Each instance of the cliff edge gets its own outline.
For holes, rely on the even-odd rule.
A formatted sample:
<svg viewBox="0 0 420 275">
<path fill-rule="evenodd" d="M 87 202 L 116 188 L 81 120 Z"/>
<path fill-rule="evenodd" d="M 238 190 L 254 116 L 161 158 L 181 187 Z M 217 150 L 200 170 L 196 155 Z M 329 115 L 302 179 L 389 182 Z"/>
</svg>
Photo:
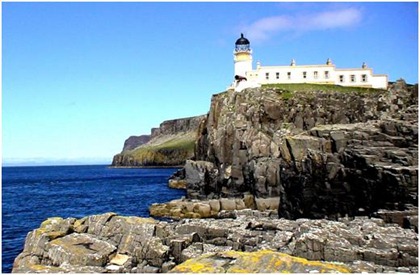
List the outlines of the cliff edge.
<svg viewBox="0 0 420 275">
<path fill-rule="evenodd" d="M 197 137 L 197 130 L 200 122 L 206 116 L 196 116 L 180 119 L 168 120 L 161 123 L 159 128 L 152 128 L 150 136 L 146 135 L 137 137 L 133 136 L 129 138 L 125 141 L 123 151 L 113 157 L 112 167 L 133 167 L 156 166 L 180 166 L 184 164 L 186 160 L 194 157 L 194 144 Z"/>
<path fill-rule="evenodd" d="M 127 151 L 133 150 L 134 149 L 150 141 L 151 137 L 151 135 L 141 135 L 139 136 L 131 136 L 127 139 L 125 140 L 122 152 Z"/>
</svg>

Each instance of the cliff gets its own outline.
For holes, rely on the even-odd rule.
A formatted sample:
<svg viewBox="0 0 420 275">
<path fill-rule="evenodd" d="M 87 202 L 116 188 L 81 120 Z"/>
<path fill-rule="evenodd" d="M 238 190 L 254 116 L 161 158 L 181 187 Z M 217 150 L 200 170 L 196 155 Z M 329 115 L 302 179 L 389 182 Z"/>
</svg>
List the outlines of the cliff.
<svg viewBox="0 0 420 275">
<path fill-rule="evenodd" d="M 150 141 L 151 137 L 151 135 L 142 135 L 140 136 L 131 136 L 127 139 L 125 140 L 122 152 L 127 151 L 133 150 L 134 149 Z"/>
<path fill-rule="evenodd" d="M 338 221 L 300 219 L 295 221 L 276 218 L 271 213 L 248 210 L 235 211 L 235 217 L 228 219 L 199 219 L 176 222 L 158 221 L 150 218 L 126 217 L 111 213 L 89 216 L 80 219 L 72 218 L 51 218 L 43 222 L 39 228 L 28 233 L 23 251 L 15 260 L 12 273 L 142 273 L 179 272 L 229 272 L 254 273 L 258 272 L 281 273 L 346 272 L 418 272 L 418 237 L 414 231 L 391 224 L 385 224 L 383 220 L 363 217 Z"/>
<path fill-rule="evenodd" d="M 183 165 L 186 159 L 192 158 L 194 154 L 194 144 L 196 139 L 198 126 L 204 116 L 196 116 L 187 118 L 168 120 L 161 123 L 159 128 L 152 128 L 150 136 L 131 137 L 125 141 L 123 151 L 113 157 L 112 166 L 117 167 L 150 166 L 176 166 Z"/>
<path fill-rule="evenodd" d="M 406 85 L 404 81 L 399 81 L 386 90 L 303 84 L 270 86 L 244 90 L 239 93 L 231 91 L 213 95 L 208 116 L 200 125 L 194 160 L 185 165 L 188 199 L 216 199 L 230 197 L 243 198 L 245 194 L 250 194 L 256 198 L 276 198 L 280 217 L 296 219 L 301 217 L 320 218 L 327 216 L 334 218 L 346 215 L 371 214 L 381 208 L 403 210 L 408 205 L 417 205 L 418 201 L 418 93 L 417 86 Z"/>
</svg>

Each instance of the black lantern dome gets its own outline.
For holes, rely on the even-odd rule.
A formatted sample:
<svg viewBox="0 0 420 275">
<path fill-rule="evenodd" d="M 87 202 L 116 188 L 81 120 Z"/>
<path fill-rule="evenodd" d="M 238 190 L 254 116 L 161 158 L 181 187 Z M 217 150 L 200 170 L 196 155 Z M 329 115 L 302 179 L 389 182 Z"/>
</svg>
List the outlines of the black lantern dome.
<svg viewBox="0 0 420 275">
<path fill-rule="evenodd" d="M 248 39 L 244 37 L 244 36 L 241 32 L 241 37 L 238 39 L 237 40 L 235 44 L 235 51 L 249 51 L 250 49 L 250 43 Z"/>
</svg>

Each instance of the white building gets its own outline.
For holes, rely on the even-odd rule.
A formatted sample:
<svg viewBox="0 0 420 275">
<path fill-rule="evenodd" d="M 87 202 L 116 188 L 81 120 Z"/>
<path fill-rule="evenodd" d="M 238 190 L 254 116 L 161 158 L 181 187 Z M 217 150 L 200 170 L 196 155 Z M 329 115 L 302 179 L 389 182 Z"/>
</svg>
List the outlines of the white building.
<svg viewBox="0 0 420 275">
<path fill-rule="evenodd" d="M 367 67 L 364 62 L 360 68 L 342 69 L 336 67 L 328 57 L 326 64 L 316 65 L 296 65 L 295 59 L 291 61 L 290 65 L 286 66 L 262 66 L 258 61 L 255 71 L 252 67 L 252 52 L 249 40 L 242 35 L 235 43 L 234 58 L 234 68 L 235 80 L 232 86 L 237 91 L 250 87 L 258 87 L 264 84 L 295 83 L 305 83 L 328 84 L 332 84 L 344 86 L 367 87 L 386 89 L 388 84 L 388 75 L 374 75 L 372 69 Z"/>
</svg>

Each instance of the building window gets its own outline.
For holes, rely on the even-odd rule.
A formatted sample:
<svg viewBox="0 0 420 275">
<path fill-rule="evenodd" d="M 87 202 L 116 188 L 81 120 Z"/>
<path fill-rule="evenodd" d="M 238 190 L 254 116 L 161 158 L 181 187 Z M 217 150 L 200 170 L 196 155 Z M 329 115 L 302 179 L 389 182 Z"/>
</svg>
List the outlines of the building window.
<svg viewBox="0 0 420 275">
<path fill-rule="evenodd" d="M 306 79 L 307 77 L 307 72 L 303 72 L 303 78 Z"/>
<path fill-rule="evenodd" d="M 276 72 L 276 79 L 279 79 L 280 77 L 280 73 L 278 72 Z"/>
<path fill-rule="evenodd" d="M 342 83 L 344 82 L 344 75 L 339 75 L 339 82 Z"/>
<path fill-rule="evenodd" d="M 267 80 L 269 79 L 269 74 L 268 71 L 265 75 Z"/>
<path fill-rule="evenodd" d="M 367 82 L 367 76 L 368 75 L 364 74 L 361 76 L 362 82 Z"/>
<path fill-rule="evenodd" d="M 350 80 L 351 82 L 355 82 L 355 75 L 350 75 Z"/>
<path fill-rule="evenodd" d="M 287 72 L 287 75 L 288 79 L 291 79 L 291 72 Z"/>
<path fill-rule="evenodd" d="M 318 79 L 318 71 L 314 71 L 314 79 Z"/>
<path fill-rule="evenodd" d="M 325 79 L 329 79 L 329 71 L 325 71 L 324 73 Z"/>
</svg>

